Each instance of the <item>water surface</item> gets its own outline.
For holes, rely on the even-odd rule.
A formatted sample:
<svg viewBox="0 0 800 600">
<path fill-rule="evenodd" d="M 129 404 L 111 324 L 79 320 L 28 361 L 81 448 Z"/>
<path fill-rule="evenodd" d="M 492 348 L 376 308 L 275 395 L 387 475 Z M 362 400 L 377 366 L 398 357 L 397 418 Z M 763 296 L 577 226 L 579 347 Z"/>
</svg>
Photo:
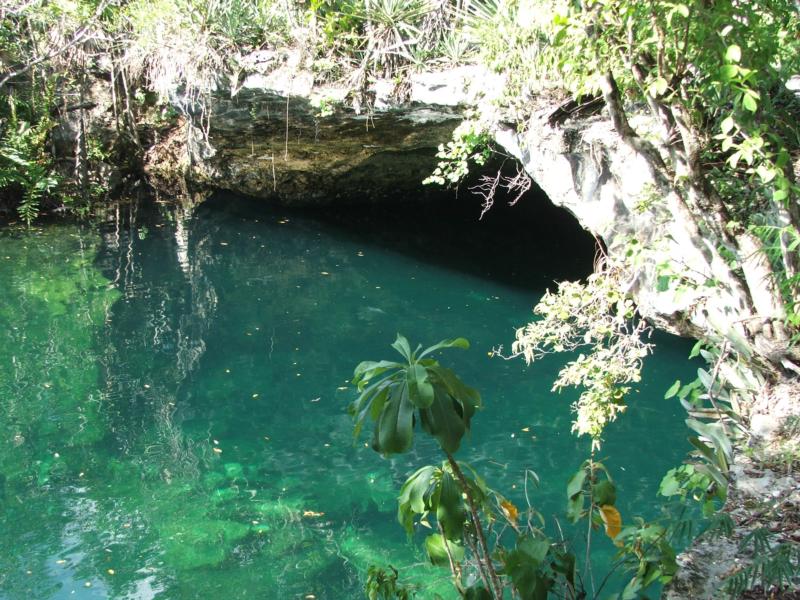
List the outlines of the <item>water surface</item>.
<svg viewBox="0 0 800 600">
<path fill-rule="evenodd" d="M 546 207 L 498 211 L 479 224 L 476 211 L 417 206 L 310 214 L 268 210 L 248 200 L 220 197 L 191 212 L 165 204 L 152 207 L 123 206 L 99 228 L 55 223 L 31 230 L 0 230 L 0 596 L 6 598 L 359 598 L 367 566 L 394 564 L 409 582 L 433 581 L 420 597 L 450 590 L 445 572 L 427 567 L 418 549 L 422 534 L 410 543 L 395 519 L 397 490 L 413 469 L 438 460 L 434 445 L 419 435 L 410 454 L 387 461 L 353 440 L 346 407 L 354 395 L 346 383 L 358 361 L 393 357 L 390 345 L 398 331 L 424 346 L 454 335 L 469 337 L 472 349 L 443 354 L 441 359 L 482 392 L 485 404 L 458 456 L 478 467 L 491 485 L 522 505 L 526 468 L 537 472 L 543 483 L 528 496 L 549 521 L 563 515 L 565 481 L 587 455 L 589 443 L 570 435 L 570 405 L 578 393 L 551 394 L 550 387 L 562 360 L 556 356 L 532 367 L 488 356 L 493 348 L 512 343 L 514 328 L 525 323 L 536 300 L 554 280 L 584 276 L 591 267 L 594 245 L 571 225 L 555 226 Z M 687 341 L 656 335 L 657 346 L 628 414 L 610 429 L 602 454 L 617 471 L 622 515 L 655 515 L 657 482 L 686 452 L 680 407 L 661 398 L 672 381 L 690 375 Z M 610 557 L 614 546 L 601 539 L 599 551 Z"/>
</svg>

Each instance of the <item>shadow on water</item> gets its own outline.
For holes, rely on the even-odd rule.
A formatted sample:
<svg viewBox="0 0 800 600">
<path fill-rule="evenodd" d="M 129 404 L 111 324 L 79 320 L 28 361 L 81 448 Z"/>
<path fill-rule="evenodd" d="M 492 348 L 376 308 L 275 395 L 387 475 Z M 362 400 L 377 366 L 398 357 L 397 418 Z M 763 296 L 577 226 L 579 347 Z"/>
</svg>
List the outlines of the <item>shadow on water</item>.
<svg viewBox="0 0 800 600">
<path fill-rule="evenodd" d="M 460 194 L 446 193 L 436 200 L 423 203 L 408 202 L 385 205 L 366 204 L 360 207 L 320 208 L 311 211 L 267 206 L 263 201 L 239 197 L 225 193 L 217 193 L 202 204 L 196 212 L 198 223 L 213 223 L 222 216 L 244 220 L 293 218 L 300 221 L 300 226 L 312 229 L 325 228 L 325 233 L 340 239 L 346 237 L 365 245 L 405 255 L 423 264 L 429 264 L 525 290 L 540 290 L 556 281 L 582 278 L 591 273 L 597 242 L 568 211 L 553 205 L 542 191 L 531 191 L 512 206 L 508 198 L 499 195 L 493 207 L 482 216 L 481 199 L 465 188 Z"/>
</svg>

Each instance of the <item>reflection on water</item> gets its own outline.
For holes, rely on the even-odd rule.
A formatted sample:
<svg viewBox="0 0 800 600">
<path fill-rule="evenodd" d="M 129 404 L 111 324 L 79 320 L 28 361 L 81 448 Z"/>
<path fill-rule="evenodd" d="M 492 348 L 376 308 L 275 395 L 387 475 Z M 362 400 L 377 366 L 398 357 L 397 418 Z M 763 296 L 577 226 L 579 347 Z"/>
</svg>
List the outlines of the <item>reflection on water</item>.
<svg viewBox="0 0 800 600">
<path fill-rule="evenodd" d="M 345 408 L 353 395 L 345 385 L 356 362 L 391 356 L 389 345 L 398 331 L 426 345 L 445 337 L 468 336 L 474 348 L 443 358 L 484 394 L 486 407 L 460 454 L 486 474 L 489 483 L 520 503 L 526 467 L 537 471 L 544 484 L 530 498 L 546 517 L 562 514 L 564 479 L 583 459 L 589 443 L 570 436 L 569 393 L 557 398 L 548 391 L 559 365 L 556 357 L 532 368 L 487 357 L 490 348 L 511 340 L 545 286 L 556 278 L 579 277 L 591 263 L 592 245 L 580 236 L 510 214 L 482 224 L 448 207 L 309 216 L 266 210 L 244 200 L 221 197 L 200 208 L 123 206 L 99 229 L 54 224 L 35 231 L 0 231 L 0 543 L 0 596 L 10 598 L 357 598 L 366 568 L 373 563 L 400 567 L 407 581 L 432 581 L 422 597 L 450 596 L 447 573 L 430 569 L 395 521 L 397 490 L 411 470 L 435 459 L 435 447 L 421 438 L 411 454 L 386 461 L 353 440 Z M 671 381 L 689 373 L 684 342 L 661 336 L 632 411 L 613 427 L 603 453 L 618 467 L 622 514 L 653 512 L 658 476 L 681 459 L 683 431 L 677 407 L 660 399 Z"/>
</svg>

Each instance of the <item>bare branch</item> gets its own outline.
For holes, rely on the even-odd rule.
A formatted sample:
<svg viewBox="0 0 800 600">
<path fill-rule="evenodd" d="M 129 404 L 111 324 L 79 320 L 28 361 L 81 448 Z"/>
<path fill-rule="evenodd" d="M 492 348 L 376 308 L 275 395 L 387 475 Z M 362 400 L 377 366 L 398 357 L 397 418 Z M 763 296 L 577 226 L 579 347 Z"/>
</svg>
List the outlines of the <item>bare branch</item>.
<svg viewBox="0 0 800 600">
<path fill-rule="evenodd" d="M 57 57 L 76 45 L 86 41 L 92 38 L 91 33 L 92 27 L 108 5 L 110 0 L 103 0 L 98 5 L 95 11 L 88 21 L 80 26 L 72 35 L 71 39 L 56 49 L 49 52 L 30 61 L 24 65 L 16 69 L 8 72 L 0 78 L 0 90 L 8 81 L 25 73 L 37 65 Z"/>
</svg>

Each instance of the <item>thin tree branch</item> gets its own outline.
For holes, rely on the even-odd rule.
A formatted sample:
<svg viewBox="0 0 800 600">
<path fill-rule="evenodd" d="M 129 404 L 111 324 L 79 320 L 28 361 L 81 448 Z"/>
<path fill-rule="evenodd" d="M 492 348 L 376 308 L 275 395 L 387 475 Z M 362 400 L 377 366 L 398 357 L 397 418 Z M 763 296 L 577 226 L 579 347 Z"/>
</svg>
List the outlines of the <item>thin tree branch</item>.
<svg viewBox="0 0 800 600">
<path fill-rule="evenodd" d="M 19 76 L 25 73 L 35 66 L 42 63 L 50 60 L 62 54 L 74 46 L 85 41 L 90 38 L 90 29 L 105 9 L 109 3 L 109 0 L 103 0 L 97 7 L 95 11 L 88 21 L 79 27 L 75 32 L 70 40 L 55 50 L 47 54 L 38 57 L 18 68 L 7 73 L 0 78 L 0 89 L 10 80 Z"/>
</svg>

